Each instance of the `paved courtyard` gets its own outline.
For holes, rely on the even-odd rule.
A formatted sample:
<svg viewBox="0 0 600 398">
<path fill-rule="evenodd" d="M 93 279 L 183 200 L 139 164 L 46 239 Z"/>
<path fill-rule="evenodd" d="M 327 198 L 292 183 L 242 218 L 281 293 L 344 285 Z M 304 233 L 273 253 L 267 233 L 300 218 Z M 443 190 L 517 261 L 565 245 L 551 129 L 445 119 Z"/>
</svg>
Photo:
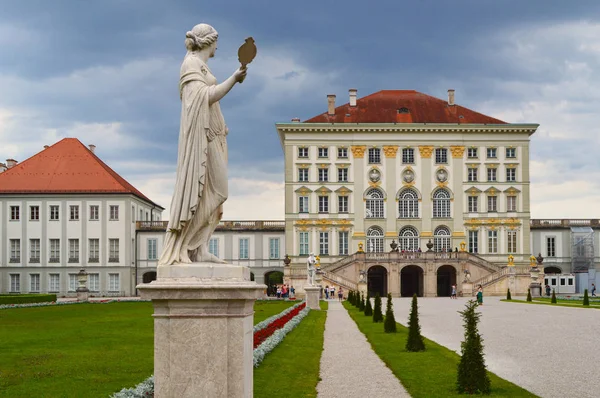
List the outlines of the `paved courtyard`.
<svg viewBox="0 0 600 398">
<path fill-rule="evenodd" d="M 488 369 L 500 376 L 517 384 L 542 397 L 600 397 L 600 378 L 597 373 L 600 360 L 600 310 L 530 305 L 500 302 L 501 297 L 484 297 L 484 306 L 479 308 L 482 315 L 480 330 L 483 336 Z M 422 333 L 427 338 L 458 352 L 464 335 L 461 316 L 456 311 L 463 311 L 467 298 L 452 300 L 448 298 L 419 298 L 419 311 Z M 397 321 L 406 326 L 410 309 L 411 298 L 396 298 L 394 302 L 394 310 Z"/>
</svg>

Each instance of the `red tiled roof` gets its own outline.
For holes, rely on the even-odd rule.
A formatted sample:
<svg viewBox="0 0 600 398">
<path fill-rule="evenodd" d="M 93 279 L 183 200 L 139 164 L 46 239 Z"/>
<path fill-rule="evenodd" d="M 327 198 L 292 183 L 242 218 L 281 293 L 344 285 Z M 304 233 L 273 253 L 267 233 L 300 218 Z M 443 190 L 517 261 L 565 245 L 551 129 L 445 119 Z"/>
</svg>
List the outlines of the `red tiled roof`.
<svg viewBox="0 0 600 398">
<path fill-rule="evenodd" d="M 357 100 L 357 105 L 352 107 L 347 103 L 335 108 L 335 115 L 330 115 L 326 112 L 303 122 L 305 123 L 424 123 L 477 124 L 506 124 L 506 122 L 490 117 L 458 105 L 448 105 L 447 101 L 443 100 L 412 90 L 382 90 Z"/>
<path fill-rule="evenodd" d="M 99 194 L 132 194 L 150 203 L 162 208 L 153 202 L 124 179 L 101 160 L 77 139 L 73 138 L 66 138 L 0 174 L 0 193 L 21 193 L 25 194 L 42 193 L 56 194 L 60 193 Z"/>
</svg>

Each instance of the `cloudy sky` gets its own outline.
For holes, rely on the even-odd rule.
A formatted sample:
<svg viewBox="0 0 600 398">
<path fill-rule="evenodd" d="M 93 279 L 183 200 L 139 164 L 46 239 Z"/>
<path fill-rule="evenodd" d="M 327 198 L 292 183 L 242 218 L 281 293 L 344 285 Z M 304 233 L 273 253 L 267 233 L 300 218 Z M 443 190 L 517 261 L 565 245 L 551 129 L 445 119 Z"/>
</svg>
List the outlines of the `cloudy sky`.
<svg viewBox="0 0 600 398">
<path fill-rule="evenodd" d="M 326 95 L 332 93 L 345 100 L 348 88 L 358 88 L 359 97 L 384 89 L 413 89 L 445 99 L 447 88 L 455 88 L 457 103 L 508 122 L 541 124 L 532 141 L 532 218 L 600 218 L 600 156 L 595 152 L 600 146 L 600 3 L 596 0 L 508 0 L 332 1 L 158 1 L 110 0 L 96 1 L 0 0 L 0 159 L 13 158 L 21 161 L 64 137 L 77 137 L 85 144 L 97 144 L 97 155 L 152 199 L 168 208 L 174 182 L 180 107 L 178 92 L 179 67 L 184 53 L 185 32 L 201 21 L 212 24 L 219 32 L 219 49 L 210 66 L 220 81 L 237 69 L 237 49 L 247 35 L 255 37 L 260 53 L 249 69 L 247 80 L 232 91 L 221 103 L 230 131 L 230 196 L 225 208 L 225 219 L 283 219 L 283 156 L 274 124 L 299 117 L 303 120 L 326 111 Z"/>
</svg>

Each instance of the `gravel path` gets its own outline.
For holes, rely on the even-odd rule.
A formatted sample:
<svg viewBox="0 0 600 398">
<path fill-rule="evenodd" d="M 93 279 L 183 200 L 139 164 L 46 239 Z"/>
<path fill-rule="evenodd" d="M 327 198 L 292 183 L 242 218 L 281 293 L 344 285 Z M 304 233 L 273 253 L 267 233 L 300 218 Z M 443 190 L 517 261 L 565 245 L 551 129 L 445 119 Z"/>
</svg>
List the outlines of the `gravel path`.
<svg viewBox="0 0 600 398">
<path fill-rule="evenodd" d="M 357 326 L 348 313 L 338 301 L 329 301 L 329 308 L 325 325 L 324 346 L 320 364 L 320 374 L 321 380 L 317 386 L 318 398 L 337 398 L 394 397 L 410 397 L 399 381 L 374 352 L 364 335 L 359 331 Z"/>
<path fill-rule="evenodd" d="M 484 297 L 484 305 L 479 309 L 482 314 L 480 328 L 484 341 L 486 363 L 490 371 L 540 396 L 549 398 L 600 397 L 600 380 L 598 368 L 600 357 L 600 310 L 499 302 L 500 297 Z M 467 298 L 452 300 L 448 298 L 419 298 L 419 315 L 423 336 L 460 353 L 460 344 L 464 337 L 462 319 L 456 311 L 463 311 Z M 407 325 L 411 299 L 394 299 L 394 310 L 397 322 Z"/>
</svg>

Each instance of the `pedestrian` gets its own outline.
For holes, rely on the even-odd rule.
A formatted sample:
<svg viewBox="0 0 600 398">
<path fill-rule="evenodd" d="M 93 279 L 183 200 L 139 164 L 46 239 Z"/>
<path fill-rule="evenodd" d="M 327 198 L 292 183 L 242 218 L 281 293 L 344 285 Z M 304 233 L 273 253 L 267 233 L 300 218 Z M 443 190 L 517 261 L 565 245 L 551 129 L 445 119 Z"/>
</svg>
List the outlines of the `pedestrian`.
<svg viewBox="0 0 600 398">
<path fill-rule="evenodd" d="M 281 298 L 281 288 L 282 287 L 278 286 L 276 292 L 276 294 L 277 298 Z"/>
<path fill-rule="evenodd" d="M 292 285 L 290 289 L 291 296 L 290 297 L 294 299 L 295 299 L 295 289 L 293 285 Z"/>
<path fill-rule="evenodd" d="M 456 295 L 456 285 L 453 284 L 452 286 L 451 295 L 451 299 L 455 299 L 457 298 Z"/>
<path fill-rule="evenodd" d="M 480 306 L 484 305 L 483 304 L 483 290 L 481 285 L 480 284 L 478 289 L 477 296 L 477 301 Z"/>
<path fill-rule="evenodd" d="M 331 299 L 335 299 L 335 287 L 332 285 L 330 288 L 330 297 Z"/>
<path fill-rule="evenodd" d="M 330 286 L 326 285 L 324 290 L 325 292 L 326 299 L 329 299 L 329 287 Z"/>
<path fill-rule="evenodd" d="M 549 296 L 551 295 L 551 289 L 549 285 L 547 284 L 545 288 L 546 292 L 546 295 Z"/>
<path fill-rule="evenodd" d="M 595 291 L 596 293 L 596 289 L 595 284 L 592 283 L 591 295 L 594 296 L 596 296 Z"/>
<path fill-rule="evenodd" d="M 340 302 L 342 301 L 343 297 L 343 290 L 341 286 L 338 291 L 338 298 Z"/>
</svg>

